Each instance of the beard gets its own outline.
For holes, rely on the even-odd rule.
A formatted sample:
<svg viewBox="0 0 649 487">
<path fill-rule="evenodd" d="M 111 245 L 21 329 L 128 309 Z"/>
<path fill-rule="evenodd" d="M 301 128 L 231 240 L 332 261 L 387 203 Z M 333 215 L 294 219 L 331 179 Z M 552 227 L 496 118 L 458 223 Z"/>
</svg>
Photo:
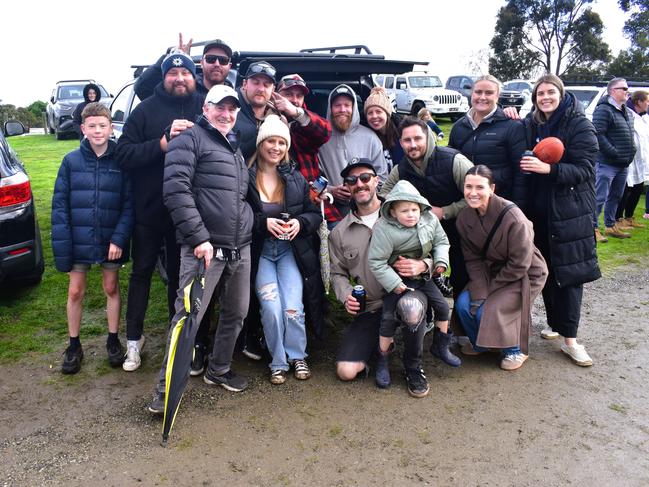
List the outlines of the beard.
<svg viewBox="0 0 649 487">
<path fill-rule="evenodd" d="M 352 116 L 347 114 L 338 114 L 333 117 L 332 123 L 336 129 L 342 132 L 346 132 L 351 126 Z"/>
<path fill-rule="evenodd" d="M 188 81 L 184 81 L 182 82 L 175 82 L 170 84 L 166 83 L 163 84 L 164 89 L 169 95 L 173 96 L 182 97 L 191 95 L 195 90 L 195 83 Z"/>
</svg>

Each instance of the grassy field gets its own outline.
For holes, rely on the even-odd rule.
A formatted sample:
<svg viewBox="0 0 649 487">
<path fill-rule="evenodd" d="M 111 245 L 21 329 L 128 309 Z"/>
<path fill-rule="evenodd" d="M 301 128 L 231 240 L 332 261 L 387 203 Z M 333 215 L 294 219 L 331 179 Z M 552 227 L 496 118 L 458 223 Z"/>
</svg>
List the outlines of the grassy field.
<svg viewBox="0 0 649 487">
<path fill-rule="evenodd" d="M 65 313 L 68 279 L 67 275 L 56 271 L 54 267 L 50 242 L 50 218 L 52 190 L 61 159 L 68 152 L 78 146 L 77 140 L 57 141 L 49 134 L 8 139 L 11 145 L 22 159 L 31 178 L 43 243 L 46 265 L 42 283 L 34 288 L 17 289 L 6 287 L 0 289 L 0 362 L 17 359 L 31 353 L 41 354 L 64 349 L 66 344 L 67 330 Z M 606 273 L 621 265 L 638 262 L 649 254 L 649 228 L 633 231 L 633 238 L 625 240 L 612 239 L 598 247 L 601 266 Z M 105 334 L 106 330 L 104 309 L 105 299 L 102 289 L 99 269 L 93 269 L 89 274 L 89 284 L 85 299 L 81 333 L 82 337 Z M 148 333 L 164 334 L 166 325 L 166 295 L 163 283 L 155 275 L 145 327 Z M 126 301 L 125 296 L 130 268 L 129 264 L 120 272 L 120 279 L 124 310 Z M 451 126 L 446 120 L 438 120 L 446 135 L 442 145 L 446 145 Z M 645 202 L 641 199 L 636 215 L 640 221 Z"/>
</svg>

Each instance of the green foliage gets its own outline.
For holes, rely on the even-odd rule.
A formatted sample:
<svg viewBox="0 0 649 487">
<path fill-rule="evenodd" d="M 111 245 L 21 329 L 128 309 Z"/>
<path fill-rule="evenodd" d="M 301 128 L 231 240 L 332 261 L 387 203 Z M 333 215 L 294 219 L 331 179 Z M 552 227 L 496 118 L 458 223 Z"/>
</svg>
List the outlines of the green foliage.
<svg viewBox="0 0 649 487">
<path fill-rule="evenodd" d="M 16 107 L 10 104 L 3 105 L 0 105 L 0 122 L 3 123 L 9 120 L 16 120 L 21 122 L 26 128 L 33 127 L 42 127 L 42 113 L 35 113 L 28 108 L 20 107 Z"/>
<path fill-rule="evenodd" d="M 610 57 L 609 46 L 602 40 L 603 24 L 599 15 L 586 6 L 594 0 L 509 0 L 506 6 L 499 11 L 495 33 L 490 44 L 494 52 L 489 64 L 492 73 L 499 73 L 502 78 L 521 77 L 530 77 L 530 71 L 552 72 L 560 76 L 567 71 L 597 67 L 609 61 Z"/>
<path fill-rule="evenodd" d="M 46 111 L 46 102 L 44 102 L 39 100 L 34 102 L 27 107 L 27 110 L 31 113 L 38 119 L 42 119 L 43 115 Z"/>
<path fill-rule="evenodd" d="M 631 42 L 631 47 L 625 51 L 621 51 L 618 55 L 609 65 L 607 69 L 607 77 L 621 76 L 630 79 L 649 79 L 649 30 L 647 26 L 649 25 L 649 0 L 619 0 L 620 7 L 626 12 L 630 12 L 630 16 L 625 23 L 624 32 Z"/>
</svg>

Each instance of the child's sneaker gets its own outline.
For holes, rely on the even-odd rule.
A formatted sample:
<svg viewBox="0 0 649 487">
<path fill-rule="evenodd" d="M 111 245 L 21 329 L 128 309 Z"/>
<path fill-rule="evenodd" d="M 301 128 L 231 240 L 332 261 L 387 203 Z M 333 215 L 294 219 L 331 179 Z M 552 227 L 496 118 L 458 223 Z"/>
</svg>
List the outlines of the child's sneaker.
<svg viewBox="0 0 649 487">
<path fill-rule="evenodd" d="M 123 370 L 128 371 L 135 371 L 140 367 L 141 363 L 141 359 L 140 355 L 146 339 L 143 334 L 140 339 L 136 341 L 134 340 L 127 340 L 127 348 L 126 357 L 122 365 Z"/>
<path fill-rule="evenodd" d="M 65 351 L 63 360 L 61 370 L 63 374 L 75 374 L 80 371 L 81 366 L 81 362 L 83 358 L 83 351 L 81 345 L 77 346 L 79 347 L 73 348 L 72 346 L 68 346 Z"/>
<path fill-rule="evenodd" d="M 428 395 L 429 391 L 429 386 L 425 374 L 421 368 L 417 368 L 415 369 L 406 369 L 406 380 L 409 394 L 413 397 L 422 398 Z"/>
<path fill-rule="evenodd" d="M 111 367 L 117 367 L 122 366 L 125 359 L 124 349 L 121 342 L 117 341 L 116 343 L 111 344 L 107 343 L 106 346 L 108 357 L 109 363 Z"/>
</svg>

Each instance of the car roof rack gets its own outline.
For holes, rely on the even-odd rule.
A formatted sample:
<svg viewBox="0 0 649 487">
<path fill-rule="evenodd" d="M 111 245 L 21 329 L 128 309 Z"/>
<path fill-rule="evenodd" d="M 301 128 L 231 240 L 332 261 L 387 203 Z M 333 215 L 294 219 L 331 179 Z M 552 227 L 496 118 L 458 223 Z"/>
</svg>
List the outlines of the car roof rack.
<svg viewBox="0 0 649 487">
<path fill-rule="evenodd" d="M 78 82 L 83 82 L 96 83 L 95 80 L 91 79 L 76 79 L 72 80 L 61 80 L 57 81 L 57 83 L 61 83 Z"/>
<path fill-rule="evenodd" d="M 610 80 L 590 80 L 568 79 L 564 79 L 563 82 L 565 86 L 587 86 L 606 87 L 609 81 Z M 633 87 L 644 87 L 649 86 L 649 80 L 644 80 L 637 78 L 624 78 L 627 82 L 628 86 Z"/>
<path fill-rule="evenodd" d="M 323 52 L 327 52 L 333 54 L 337 53 L 343 50 L 354 50 L 354 54 L 358 55 L 361 54 L 369 55 L 373 55 L 370 49 L 365 45 L 350 45 L 346 46 L 341 46 L 323 47 L 315 48 L 301 49 L 300 52 L 310 53 Z"/>
</svg>

